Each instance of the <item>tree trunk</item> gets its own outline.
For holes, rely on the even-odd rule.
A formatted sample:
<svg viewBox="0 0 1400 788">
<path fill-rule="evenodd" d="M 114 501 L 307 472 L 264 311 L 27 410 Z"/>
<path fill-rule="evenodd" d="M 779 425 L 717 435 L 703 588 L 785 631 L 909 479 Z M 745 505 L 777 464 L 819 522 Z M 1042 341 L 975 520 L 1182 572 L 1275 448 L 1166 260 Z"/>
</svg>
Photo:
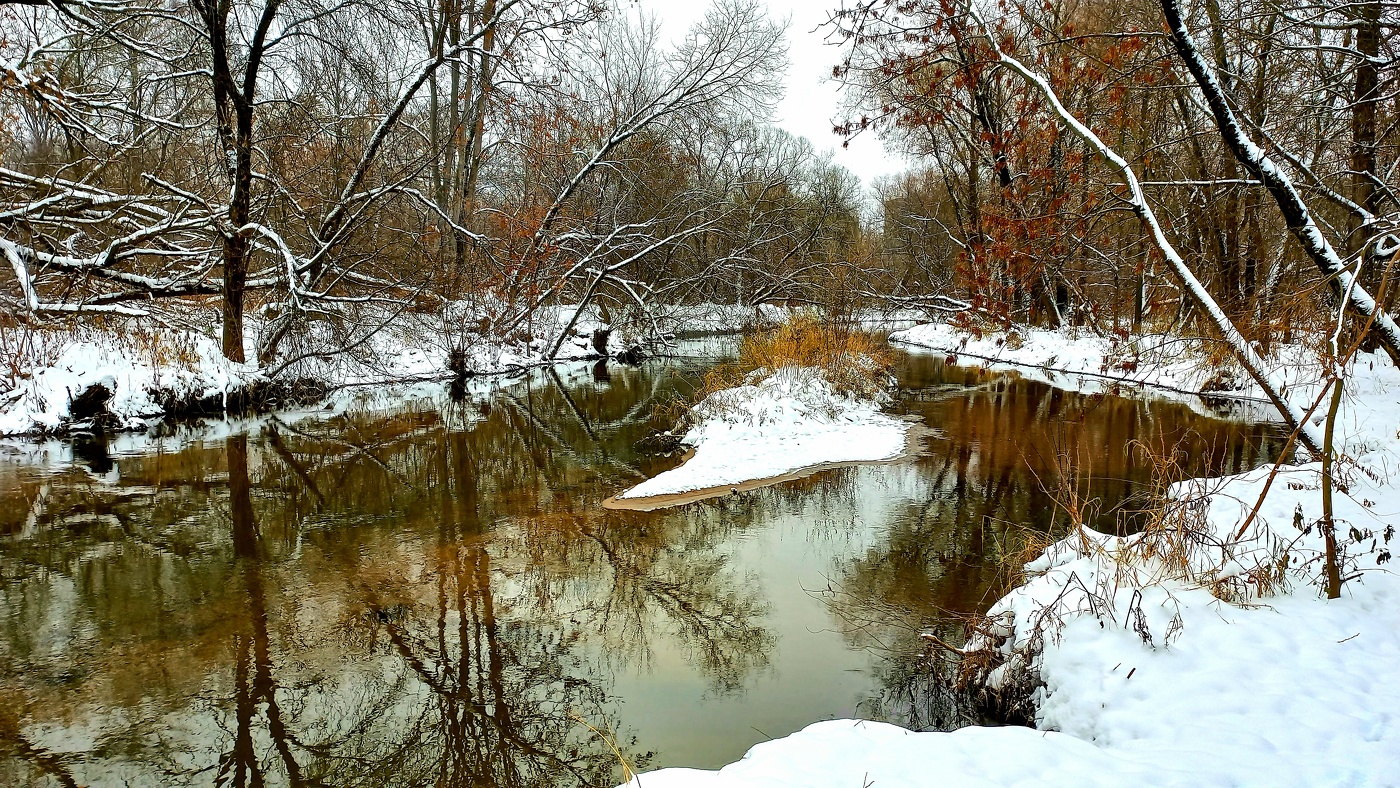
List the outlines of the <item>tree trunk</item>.
<svg viewBox="0 0 1400 788">
<path fill-rule="evenodd" d="M 1379 211 L 1380 194 L 1377 188 L 1377 125 L 1376 110 L 1379 88 L 1377 60 L 1380 52 L 1380 26 L 1381 0 L 1363 0 L 1354 6 L 1358 15 L 1356 22 L 1356 47 L 1361 57 L 1356 67 L 1351 124 L 1351 166 L 1352 200 L 1374 216 Z M 1375 226 L 1363 222 L 1355 212 L 1348 214 L 1348 253 L 1362 255 L 1375 233 Z M 1384 273 L 1364 265 L 1362 281 L 1375 292 L 1378 300 L 1383 306 L 1394 300 L 1380 290 Z"/>
<path fill-rule="evenodd" d="M 248 239 L 243 236 L 232 236 L 225 239 L 223 251 L 222 312 L 222 352 L 228 360 L 240 363 L 246 361 L 244 345 L 244 302 L 248 256 Z"/>
<path fill-rule="evenodd" d="M 1178 0 L 1160 0 L 1174 48 L 1186 65 L 1209 105 L 1219 131 L 1230 151 L 1251 176 L 1263 183 L 1275 200 L 1288 228 L 1325 278 L 1336 296 L 1369 321 L 1371 332 L 1394 363 L 1400 366 L 1400 326 L 1352 274 L 1318 224 L 1288 175 L 1258 146 L 1246 136 L 1213 71 L 1200 54 L 1187 28 Z"/>
<path fill-rule="evenodd" d="M 490 60 L 495 41 L 496 21 L 496 0 L 486 0 L 481 11 L 481 24 L 486 25 L 482 38 L 482 50 L 478 56 L 477 81 L 475 97 L 476 101 L 472 117 L 470 164 L 468 168 L 463 197 L 467 207 L 475 201 L 484 143 L 484 123 L 493 84 L 493 70 Z"/>
<path fill-rule="evenodd" d="M 281 0 L 266 0 L 250 42 L 240 80 L 235 78 L 231 63 L 228 35 L 229 4 L 215 0 L 200 0 L 194 4 L 204 26 L 210 48 L 210 76 L 217 121 L 217 130 L 230 181 L 230 197 L 222 256 L 222 351 L 229 360 L 244 363 L 243 318 L 247 273 L 251 246 L 244 228 L 250 220 L 253 188 L 252 165 L 254 110 L 258 76 L 267 38 Z"/>
</svg>

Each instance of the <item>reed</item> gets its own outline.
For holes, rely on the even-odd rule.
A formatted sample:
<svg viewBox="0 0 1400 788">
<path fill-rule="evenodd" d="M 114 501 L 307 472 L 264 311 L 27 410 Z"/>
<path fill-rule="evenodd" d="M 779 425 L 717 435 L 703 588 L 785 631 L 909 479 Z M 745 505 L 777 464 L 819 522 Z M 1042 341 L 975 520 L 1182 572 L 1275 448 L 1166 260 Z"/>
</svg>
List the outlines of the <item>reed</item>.
<svg viewBox="0 0 1400 788">
<path fill-rule="evenodd" d="M 858 330 L 847 321 L 823 317 L 815 312 L 797 313 L 776 327 L 751 332 L 742 339 L 737 358 L 711 369 L 689 397 L 673 399 L 658 409 L 657 416 L 683 430 L 695 419 L 694 406 L 709 399 L 711 412 L 724 410 L 725 392 L 773 375 L 786 376 L 799 379 L 809 376 L 821 377 L 839 394 L 868 399 L 880 399 L 892 382 L 893 356 L 883 337 Z"/>
</svg>

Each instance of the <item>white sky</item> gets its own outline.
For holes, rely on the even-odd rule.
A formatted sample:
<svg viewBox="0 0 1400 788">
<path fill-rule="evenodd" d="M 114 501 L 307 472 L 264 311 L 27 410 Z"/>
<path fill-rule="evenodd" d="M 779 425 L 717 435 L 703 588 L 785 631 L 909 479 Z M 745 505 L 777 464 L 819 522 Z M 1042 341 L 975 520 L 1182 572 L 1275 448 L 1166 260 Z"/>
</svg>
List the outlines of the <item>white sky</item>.
<svg viewBox="0 0 1400 788">
<path fill-rule="evenodd" d="M 786 96 L 774 112 L 774 123 L 791 133 L 808 138 L 818 151 L 833 150 L 836 162 L 860 177 L 867 189 L 875 177 L 900 172 L 908 167 L 901 157 L 889 154 L 873 133 L 865 133 L 851 141 L 849 148 L 841 149 L 842 139 L 832 134 L 831 130 L 838 115 L 839 92 L 837 84 L 830 79 L 831 70 L 839 58 L 839 49 L 824 42 L 827 28 L 817 29 L 826 19 L 829 11 L 839 5 L 839 0 L 766 0 L 770 16 L 776 19 L 790 18 L 787 35 L 789 58 Z M 709 8 L 709 0 L 641 0 L 637 3 L 644 12 L 655 15 L 662 24 L 663 34 L 670 39 L 680 37 Z"/>
</svg>

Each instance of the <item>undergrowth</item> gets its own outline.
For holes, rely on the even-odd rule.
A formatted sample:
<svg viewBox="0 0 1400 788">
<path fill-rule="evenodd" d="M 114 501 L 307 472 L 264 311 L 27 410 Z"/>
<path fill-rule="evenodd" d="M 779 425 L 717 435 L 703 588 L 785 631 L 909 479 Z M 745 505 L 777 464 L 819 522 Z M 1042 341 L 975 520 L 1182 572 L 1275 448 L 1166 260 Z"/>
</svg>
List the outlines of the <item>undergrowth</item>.
<svg viewBox="0 0 1400 788">
<path fill-rule="evenodd" d="M 1064 452 L 1058 455 L 1058 480 L 1047 490 L 1065 527 L 1046 532 L 1028 528 L 1015 528 L 1001 547 L 1003 595 L 1009 595 L 1051 570 L 1066 573 L 1027 610 L 1001 604 L 965 623 L 965 645 L 957 650 L 956 686 L 996 719 L 1031 725 L 1044 686 L 1039 673 L 1040 656 L 1047 642 L 1056 643 L 1065 624 L 1083 615 L 1093 616 L 1104 626 L 1131 630 L 1149 648 L 1167 648 L 1182 631 L 1179 611 L 1152 626 L 1144 612 L 1144 589 L 1166 590 L 1165 610 L 1172 611 L 1176 603 L 1169 589 L 1176 584 L 1204 588 L 1222 602 L 1246 606 L 1287 590 L 1295 542 L 1279 539 L 1260 527 L 1235 539 L 1224 539 L 1209 520 L 1209 500 L 1220 492 L 1224 479 L 1188 478 L 1180 447 L 1139 441 L 1132 446 L 1152 468 L 1152 480 L 1134 516 L 1138 531 L 1131 536 L 1114 538 L 1091 529 L 1098 502 L 1078 483 L 1082 468 Z M 1072 571 L 1065 564 L 1086 557 L 1092 563 Z"/>
<path fill-rule="evenodd" d="M 46 332 L 6 315 L 0 315 L 0 395 L 10 392 L 22 381 L 32 376 L 35 370 L 56 361 L 61 346 L 58 342 L 50 341 L 50 337 L 58 335 L 55 330 Z"/>
</svg>

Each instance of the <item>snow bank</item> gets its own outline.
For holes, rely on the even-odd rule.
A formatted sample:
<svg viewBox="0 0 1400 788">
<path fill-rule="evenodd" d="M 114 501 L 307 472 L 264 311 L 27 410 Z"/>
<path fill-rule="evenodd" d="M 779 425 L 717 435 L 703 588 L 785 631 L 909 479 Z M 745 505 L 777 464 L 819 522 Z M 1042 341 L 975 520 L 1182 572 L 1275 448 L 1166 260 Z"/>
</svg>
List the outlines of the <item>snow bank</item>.
<svg viewBox="0 0 1400 788">
<path fill-rule="evenodd" d="M 623 492 L 618 499 L 639 499 L 734 486 L 742 482 L 784 476 L 810 467 L 841 463 L 885 461 L 898 457 L 904 451 L 911 423 L 881 413 L 877 403 L 838 393 L 817 369 L 788 367 L 775 372 L 761 371 L 754 373 L 749 384 L 712 394 L 692 410 L 697 422 L 682 439 L 682 444 L 694 448 L 694 454 L 683 464 Z"/>
<path fill-rule="evenodd" d="M 364 385 L 451 377 L 456 367 L 468 376 L 514 372 L 554 362 L 616 357 L 639 347 L 652 352 L 664 342 L 664 337 L 644 331 L 642 325 L 615 328 L 603 320 L 596 309 L 585 309 L 565 336 L 556 353 L 550 357 L 553 344 L 577 308 L 571 305 L 544 306 L 507 336 L 497 336 L 481 328 L 490 323 L 482 307 L 453 302 L 440 314 L 400 313 L 347 352 L 323 355 L 311 352 L 299 353 L 303 344 L 309 350 L 347 345 L 347 338 L 331 335 L 325 328 L 313 326 L 311 335 L 285 342 L 282 357 L 305 355 L 284 374 L 345 385 Z M 250 337 L 246 344 L 252 348 L 256 341 Z"/>
<path fill-rule="evenodd" d="M 1269 467 L 1222 479 L 1189 480 L 1173 487 L 1156 528 L 1121 539 L 1082 530 L 1052 545 L 1026 567 L 1028 580 L 994 605 L 965 650 L 991 690 L 1030 691 L 1036 728 L 968 728 L 951 733 L 914 733 L 875 723 L 827 722 L 752 749 L 743 760 L 715 772 L 669 769 L 646 774 L 632 785 L 651 788 L 956 784 L 1400 785 L 1400 685 L 1390 673 L 1400 661 L 1400 581 L 1388 559 L 1398 546 L 1394 525 L 1400 518 L 1400 374 L 1381 353 L 1358 357 L 1338 425 L 1344 448 L 1335 505 L 1346 582 L 1340 600 L 1321 599 L 1320 463 L 1284 467 L 1263 498 Z M 1096 372 L 1110 348 L 1096 340 L 1027 334 L 1014 348 L 961 337 L 945 327 L 923 327 L 904 335 L 943 351 L 962 351 Z M 1187 388 L 1202 375 L 1164 355 L 1156 378 Z M 1309 398 L 1318 392 L 1314 368 L 1285 368 Z"/>
<path fill-rule="evenodd" d="M 1107 383 L 1157 387 L 1182 393 L 1205 393 L 1220 397 L 1263 398 L 1263 393 L 1246 373 L 1231 361 L 1213 368 L 1208 363 L 1204 340 L 1168 334 L 1144 334 L 1123 338 L 1104 337 L 1079 329 L 1052 330 L 1018 326 L 1009 331 L 975 334 L 945 323 L 926 323 L 890 333 L 889 341 L 908 348 L 939 352 L 954 357 L 954 363 L 978 366 L 1015 367 L 1026 377 L 1062 386 L 1065 376 L 1086 377 Z M 1270 361 L 1278 380 L 1291 387 L 1316 381 L 1317 367 L 1303 347 L 1285 345 Z M 1106 385 L 1078 379 L 1075 389 L 1107 389 Z"/>
<path fill-rule="evenodd" d="M 1177 772 L 1170 781 L 1180 784 L 1393 785 L 1400 766 L 1400 685 L 1390 679 L 1388 666 L 1400 663 L 1400 578 L 1387 569 L 1400 493 L 1388 478 L 1369 476 L 1360 465 L 1345 475 L 1348 492 L 1337 499 L 1345 575 L 1351 578 L 1339 600 L 1318 599 L 1323 542 L 1316 524 L 1320 516 L 1320 463 L 1283 469 L 1249 528 L 1239 531 L 1264 490 L 1268 467 L 1222 480 L 1192 480 L 1173 489 L 1179 515 L 1158 532 L 1120 539 L 1086 531 L 1057 543 L 1026 567 L 1031 579 L 995 604 L 969 651 L 988 649 L 999 659 L 988 665 L 987 683 L 995 689 L 1036 682 L 1036 727 L 1068 734 L 1151 771 Z M 1395 428 L 1393 395 L 1373 414 Z"/>
<path fill-rule="evenodd" d="M 234 435 L 256 435 L 269 428 L 281 429 L 291 425 L 306 428 L 351 413 L 397 414 L 435 411 L 451 422 L 452 429 L 464 429 L 482 418 L 480 405 L 489 402 L 501 392 L 519 392 L 552 384 L 555 375 L 568 387 L 593 381 L 591 360 L 558 363 L 549 370 L 538 366 L 516 375 L 482 375 L 467 380 L 455 393 L 442 380 L 390 385 L 347 387 L 330 393 L 322 401 L 299 407 L 280 407 L 274 412 L 213 419 L 183 420 L 152 425 L 152 429 L 111 433 L 102 442 L 109 457 L 135 457 L 177 452 L 191 443 L 216 443 Z M 0 461 L 58 472 L 84 463 L 73 440 L 50 437 L 38 439 L 32 436 L 0 437 Z"/>
<path fill-rule="evenodd" d="M 71 421 L 70 404 L 94 386 L 102 386 L 110 395 L 105 406 L 121 428 L 137 428 L 164 413 L 163 397 L 222 397 L 261 378 L 256 365 L 232 363 L 224 359 L 215 340 L 198 334 L 183 333 L 162 348 L 139 349 L 130 337 L 96 336 L 71 342 L 56 351 L 56 359 L 34 371 L 0 398 L 0 435 L 53 431 Z"/>
<path fill-rule="evenodd" d="M 716 771 L 673 768 L 645 774 L 628 783 L 628 788 L 809 788 L 813 786 L 892 788 L 923 788 L 930 785 L 993 786 L 1063 784 L 1084 785 L 1112 785 L 1155 783 L 1158 777 L 1074 737 L 1022 728 L 967 728 L 951 733 L 915 733 L 893 725 L 869 721 L 835 720 L 817 723 L 787 737 L 755 745 L 743 759 Z"/>
<path fill-rule="evenodd" d="M 361 333 L 341 337 L 325 322 L 313 323 L 306 335 L 294 335 L 284 342 L 278 359 L 261 369 L 255 361 L 241 364 L 227 361 L 212 333 L 164 325 L 34 331 L 23 339 L 32 348 L 29 357 L 15 363 L 21 368 L 14 380 L 0 380 L 0 436 L 50 433 L 73 427 L 79 420 L 71 404 L 96 384 L 107 390 L 106 415 L 119 430 L 140 429 L 166 415 L 169 404 L 227 397 L 274 377 L 280 381 L 310 381 L 328 390 L 452 378 L 455 363 L 465 377 L 512 373 L 549 363 L 616 356 L 650 341 L 633 330 L 613 330 L 592 310 L 584 310 L 552 359 L 547 358 L 557 336 L 574 312 L 574 306 L 545 307 L 510 337 L 498 338 L 463 329 L 475 323 L 466 307 L 449 309 L 449 318 L 402 312 L 380 325 L 373 322 L 352 329 Z M 264 323 L 260 315 L 247 317 L 244 347 L 251 356 Z M 185 324 L 197 324 L 200 313 L 181 314 Z M 345 352 L 316 352 L 349 345 Z"/>
<path fill-rule="evenodd" d="M 314 382 L 325 389 L 447 379 L 458 373 L 468 376 L 514 373 L 549 363 L 651 354 L 674 346 L 673 335 L 732 333 L 757 326 L 776 325 L 800 310 L 772 303 L 756 307 L 728 304 L 656 305 L 650 312 L 614 322 L 595 305 L 581 311 L 567 332 L 563 331 L 577 311 L 576 305 L 544 305 L 502 337 L 491 329 L 519 306 L 482 300 L 473 303 L 453 302 L 432 313 L 400 311 L 377 317 L 372 314 L 333 325 L 330 321 L 312 321 L 303 333 L 291 333 L 281 344 L 279 357 L 261 370 L 255 363 L 235 364 L 223 359 L 210 314 L 196 310 L 174 310 L 163 324 L 37 331 L 0 346 L 31 346 L 30 357 L 16 361 L 18 379 L 0 378 L 0 436 L 52 432 L 74 426 L 69 404 L 97 382 L 114 391 L 107 405 L 120 429 L 136 429 L 165 414 L 161 403 L 223 397 L 269 378 Z M 271 314 L 256 312 L 246 316 L 244 347 L 251 355 Z M 872 313 L 857 315 L 863 325 L 875 327 L 908 322 L 914 313 Z M 556 352 L 553 347 L 561 332 L 565 335 Z M 324 353 L 326 348 L 346 348 L 343 352 Z"/>
</svg>

